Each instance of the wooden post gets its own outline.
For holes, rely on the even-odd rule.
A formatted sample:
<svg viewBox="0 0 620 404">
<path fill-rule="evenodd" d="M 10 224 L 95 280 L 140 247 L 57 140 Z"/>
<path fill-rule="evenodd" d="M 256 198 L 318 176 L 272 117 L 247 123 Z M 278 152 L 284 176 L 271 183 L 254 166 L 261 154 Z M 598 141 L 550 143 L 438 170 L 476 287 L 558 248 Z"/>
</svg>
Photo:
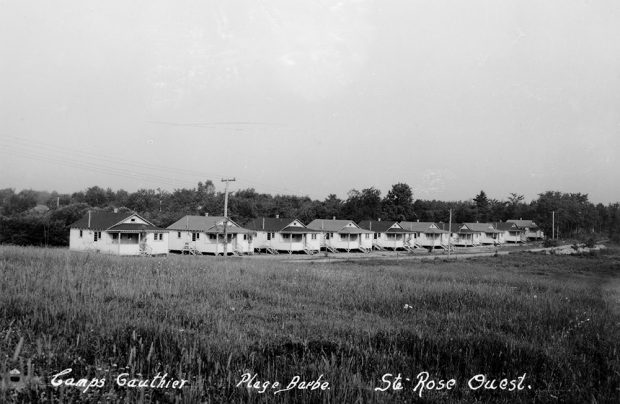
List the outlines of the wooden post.
<svg viewBox="0 0 620 404">
<path fill-rule="evenodd" d="M 236 178 L 229 178 L 225 179 L 220 180 L 226 183 L 225 190 L 224 212 L 224 258 L 228 257 L 227 256 L 227 226 L 228 218 L 227 214 L 228 198 L 228 186 L 229 182 L 233 181 L 234 183 L 235 179 Z"/>
</svg>

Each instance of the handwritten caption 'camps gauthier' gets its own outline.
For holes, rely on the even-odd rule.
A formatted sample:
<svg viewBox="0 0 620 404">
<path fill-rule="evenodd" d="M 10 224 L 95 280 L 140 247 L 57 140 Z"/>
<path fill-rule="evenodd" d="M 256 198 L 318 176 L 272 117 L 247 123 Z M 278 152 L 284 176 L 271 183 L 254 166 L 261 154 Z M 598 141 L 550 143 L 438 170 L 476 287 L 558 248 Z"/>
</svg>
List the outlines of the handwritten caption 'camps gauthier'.
<svg viewBox="0 0 620 404">
<path fill-rule="evenodd" d="M 121 387 L 134 388 L 171 389 L 180 389 L 189 385 L 189 381 L 182 379 L 176 379 L 169 377 L 168 373 L 161 374 L 159 371 L 153 378 L 149 379 L 130 377 L 130 373 L 120 373 L 114 380 L 117 385 Z M 56 387 L 65 386 L 70 386 L 80 388 L 84 394 L 91 388 L 103 388 L 106 384 L 106 378 L 76 378 L 71 376 L 72 369 L 68 368 L 52 376 L 51 381 L 52 386 Z"/>
<path fill-rule="evenodd" d="M 374 389 L 376 391 L 396 391 L 404 389 L 403 384 L 413 386 L 413 391 L 418 393 L 421 398 L 424 392 L 453 390 L 457 385 L 456 379 L 432 379 L 428 371 L 422 371 L 413 379 L 409 377 L 403 377 L 400 373 L 396 375 L 389 373 L 384 374 L 381 380 L 381 386 Z M 526 372 L 524 374 L 515 378 L 492 379 L 483 374 L 478 374 L 470 378 L 467 382 L 467 387 L 471 390 L 492 390 L 515 391 L 520 391 L 526 388 L 525 384 Z M 527 389 L 531 389 L 531 385 L 527 385 Z"/>
</svg>

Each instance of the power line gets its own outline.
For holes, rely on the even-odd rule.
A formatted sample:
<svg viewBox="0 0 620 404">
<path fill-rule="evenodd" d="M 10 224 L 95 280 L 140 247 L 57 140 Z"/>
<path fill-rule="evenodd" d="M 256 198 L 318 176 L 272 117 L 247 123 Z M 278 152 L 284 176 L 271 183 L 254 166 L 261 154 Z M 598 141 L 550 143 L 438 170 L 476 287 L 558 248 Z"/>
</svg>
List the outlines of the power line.
<svg viewBox="0 0 620 404">
<path fill-rule="evenodd" d="M 21 153 L 30 154 L 34 154 L 33 148 L 39 149 L 46 154 L 40 158 L 47 158 L 56 157 L 56 163 L 68 166 L 67 160 L 80 164 L 91 166 L 93 161 L 85 161 L 70 157 L 67 155 L 81 156 L 117 166 L 121 164 L 145 170 L 173 172 L 186 177 L 190 176 L 194 178 L 204 178 L 205 171 L 192 170 L 146 163 L 115 157 L 104 156 L 79 149 L 63 147 L 44 142 L 37 141 L 33 141 L 8 135 L 10 136 L 0 137 L 0 141 L 5 141 L 7 147 L 17 147 L 26 148 Z M 287 193 L 296 194 L 300 192 L 284 187 L 280 187 L 246 178 L 238 178 L 238 181 L 247 185 L 248 187 L 253 188 L 258 185 L 273 191 Z M 176 177 L 171 177 L 149 174 L 140 174 L 153 179 L 157 178 L 157 181 L 149 180 L 149 182 L 161 182 L 171 186 L 178 186 L 177 182 L 181 182 L 195 184 L 195 182 L 180 180 Z M 209 176 L 222 177 L 222 175 L 215 173 L 205 173 Z M 135 179 L 135 175 L 128 176 L 121 173 L 119 176 Z M 100 169 L 108 169 L 110 167 L 99 165 Z M 49 152 L 57 154 L 57 156 L 50 156 Z M 97 172 L 97 170 L 89 169 L 89 171 Z"/>
</svg>

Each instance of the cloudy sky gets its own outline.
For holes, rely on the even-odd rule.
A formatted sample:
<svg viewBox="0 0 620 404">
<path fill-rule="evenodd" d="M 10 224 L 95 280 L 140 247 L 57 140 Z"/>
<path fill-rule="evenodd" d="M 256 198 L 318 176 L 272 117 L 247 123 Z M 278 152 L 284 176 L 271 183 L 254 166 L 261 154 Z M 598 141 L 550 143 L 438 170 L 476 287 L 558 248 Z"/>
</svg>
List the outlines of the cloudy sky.
<svg viewBox="0 0 620 404">
<path fill-rule="evenodd" d="M 220 177 L 237 177 L 231 189 L 252 188 L 262 192 L 300 194 L 322 199 L 332 192 L 343 198 L 349 190 L 375 186 L 384 193 L 396 182 L 407 182 L 418 199 L 470 199 L 483 189 L 492 198 L 505 199 L 510 192 L 524 194 L 529 201 L 545 190 L 588 193 L 593 202 L 620 201 L 620 139 L 620 2 L 614 0 L 500 1 L 329 0 L 115 1 L 58 1 L 0 0 L 0 187 L 29 188 L 74 192 L 93 185 L 133 191 L 142 187 L 172 190 L 212 179 L 221 190 Z"/>
</svg>

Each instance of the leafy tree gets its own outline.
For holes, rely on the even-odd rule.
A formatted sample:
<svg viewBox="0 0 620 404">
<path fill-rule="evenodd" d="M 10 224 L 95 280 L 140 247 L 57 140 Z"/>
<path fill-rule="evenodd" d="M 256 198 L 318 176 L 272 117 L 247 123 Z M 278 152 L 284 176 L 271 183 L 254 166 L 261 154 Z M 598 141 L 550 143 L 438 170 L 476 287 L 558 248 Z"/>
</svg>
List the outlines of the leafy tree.
<svg viewBox="0 0 620 404">
<path fill-rule="evenodd" d="M 107 205 L 107 198 L 106 191 L 100 187 L 94 186 L 87 189 L 84 195 L 84 202 L 88 203 L 90 206 L 97 207 L 103 207 Z"/>
<path fill-rule="evenodd" d="M 386 195 L 382 202 L 382 206 L 383 212 L 387 219 L 400 221 L 407 220 L 413 220 L 415 216 L 413 200 L 413 193 L 411 188 L 408 184 L 402 183 L 398 183 L 393 185 L 391 190 Z"/>
<path fill-rule="evenodd" d="M 481 190 L 479 194 L 473 199 L 475 205 L 476 211 L 476 220 L 482 222 L 487 222 L 489 218 L 490 203 L 488 198 L 485 192 Z"/>
</svg>

